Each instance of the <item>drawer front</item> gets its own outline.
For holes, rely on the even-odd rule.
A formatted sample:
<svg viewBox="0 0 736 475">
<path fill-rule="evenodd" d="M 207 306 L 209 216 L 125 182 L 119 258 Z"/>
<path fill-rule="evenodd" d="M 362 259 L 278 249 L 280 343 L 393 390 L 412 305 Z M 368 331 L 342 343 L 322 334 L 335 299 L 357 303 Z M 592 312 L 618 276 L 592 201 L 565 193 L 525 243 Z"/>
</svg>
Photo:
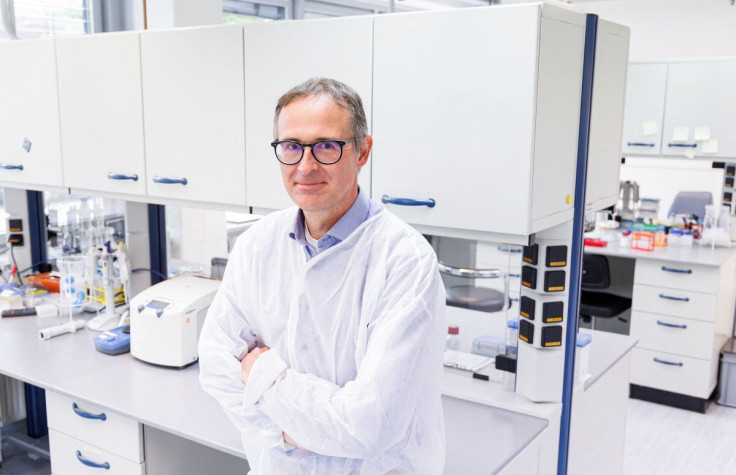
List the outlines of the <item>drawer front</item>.
<svg viewBox="0 0 736 475">
<path fill-rule="evenodd" d="M 67 435 L 86 442 L 93 442 L 95 446 L 123 457 L 135 463 L 143 463 L 142 432 L 140 425 L 137 421 L 92 404 L 74 399 L 48 390 L 46 394 L 47 407 L 48 427 Z"/>
<path fill-rule="evenodd" d="M 634 347 L 631 365 L 631 383 L 639 385 L 701 398 L 708 398 L 712 390 L 710 382 L 715 379 L 710 376 L 711 365 L 710 361 L 662 352 L 651 351 Z"/>
<path fill-rule="evenodd" d="M 136 463 L 124 458 L 61 433 L 53 429 L 49 429 L 49 438 L 52 473 L 60 475 L 77 475 L 94 474 L 117 475 L 141 475 L 145 473 L 144 463 Z"/>
<path fill-rule="evenodd" d="M 689 290 L 684 290 L 635 284 L 634 289 L 632 306 L 633 310 L 664 315 L 681 317 L 710 322 L 715 321 L 718 301 L 718 296 Z"/>
<path fill-rule="evenodd" d="M 718 290 L 719 268 L 714 266 L 706 266 L 645 259 L 637 259 L 635 270 L 635 283 L 702 292 L 716 294 Z"/>
<path fill-rule="evenodd" d="M 640 339 L 636 347 L 703 359 L 710 359 L 713 353 L 714 337 L 714 323 L 634 311 L 632 315 L 630 335 Z"/>
</svg>

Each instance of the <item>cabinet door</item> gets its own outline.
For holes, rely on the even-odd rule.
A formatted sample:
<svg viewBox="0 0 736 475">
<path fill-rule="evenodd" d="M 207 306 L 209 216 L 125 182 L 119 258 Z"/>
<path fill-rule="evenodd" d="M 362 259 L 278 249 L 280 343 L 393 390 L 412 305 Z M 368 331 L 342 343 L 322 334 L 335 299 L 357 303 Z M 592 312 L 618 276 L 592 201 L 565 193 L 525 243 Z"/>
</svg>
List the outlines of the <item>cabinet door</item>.
<svg viewBox="0 0 736 475">
<path fill-rule="evenodd" d="M 342 81 L 356 90 L 361 97 L 369 125 L 371 124 L 372 17 L 353 18 L 291 22 L 278 22 L 247 25 L 245 29 L 246 137 L 246 163 L 247 205 L 258 208 L 279 209 L 293 205 L 282 184 L 279 165 L 270 144 L 274 139 L 273 123 L 275 106 L 280 96 L 296 85 L 312 77 L 327 77 Z M 370 160 L 360 173 L 360 186 L 370 192 Z"/>
<path fill-rule="evenodd" d="M 628 65 L 622 146 L 622 155 L 659 155 L 662 141 L 662 130 L 668 65 L 664 63 L 637 63 Z"/>
<path fill-rule="evenodd" d="M 533 149 L 538 43 L 539 9 L 523 7 L 511 9 L 479 9 L 378 16 L 374 22 L 374 143 L 372 189 L 373 199 L 407 199 L 423 202 L 434 199 L 433 207 L 387 204 L 388 208 L 411 224 L 518 234 L 524 234 L 528 228 L 530 208 L 531 160 Z"/>
<path fill-rule="evenodd" d="M 596 60 L 594 74 L 586 194 L 586 205 L 591 209 L 597 210 L 616 204 L 619 192 L 619 173 L 621 156 L 619 146 L 621 142 L 629 45 L 628 29 L 600 19 L 596 42 Z"/>
<path fill-rule="evenodd" d="M 94 35 L 57 40 L 57 63 L 59 78 L 59 95 L 65 184 L 72 188 L 130 194 L 144 196 L 146 188 L 139 34 Z"/>
<path fill-rule="evenodd" d="M 180 199 L 223 204 L 245 205 L 244 94 L 243 63 L 243 29 L 239 26 L 217 26 L 141 33 L 142 73 L 147 185 L 147 194 L 152 197 Z"/>
<path fill-rule="evenodd" d="M 691 63 L 673 63 L 669 65 L 662 155 L 681 155 L 688 150 L 699 156 L 707 157 L 736 158 L 736 116 L 734 112 L 736 108 L 736 62 L 695 62 Z M 698 138 L 716 139 L 717 143 L 713 153 L 709 153 L 707 144 Z M 677 141 L 675 137 L 675 128 L 687 128 L 687 138 L 682 129 L 683 141 Z"/>
<path fill-rule="evenodd" d="M 62 186 L 62 166 L 59 129 L 59 117 L 55 57 L 53 40 L 33 40 L 29 41 L 0 41 L 0 112 L 0 183 L 19 187 Z"/>
</svg>

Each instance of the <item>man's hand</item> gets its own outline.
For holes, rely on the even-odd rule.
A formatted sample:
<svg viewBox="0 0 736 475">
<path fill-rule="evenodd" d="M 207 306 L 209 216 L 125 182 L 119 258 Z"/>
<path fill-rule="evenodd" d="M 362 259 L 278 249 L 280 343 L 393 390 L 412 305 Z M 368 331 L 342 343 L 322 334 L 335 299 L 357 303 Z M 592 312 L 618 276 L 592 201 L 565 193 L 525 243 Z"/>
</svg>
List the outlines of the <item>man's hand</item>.
<svg viewBox="0 0 736 475">
<path fill-rule="evenodd" d="M 306 449 L 295 442 L 289 435 L 284 432 L 283 433 L 283 437 L 285 442 L 297 448 L 301 451 L 306 452 L 311 452 L 307 449 Z"/>
<path fill-rule="evenodd" d="M 260 355 L 271 349 L 268 347 L 256 347 L 245 355 L 241 361 L 241 373 L 244 384 L 248 382 L 247 381 L 253 366 Z"/>
</svg>

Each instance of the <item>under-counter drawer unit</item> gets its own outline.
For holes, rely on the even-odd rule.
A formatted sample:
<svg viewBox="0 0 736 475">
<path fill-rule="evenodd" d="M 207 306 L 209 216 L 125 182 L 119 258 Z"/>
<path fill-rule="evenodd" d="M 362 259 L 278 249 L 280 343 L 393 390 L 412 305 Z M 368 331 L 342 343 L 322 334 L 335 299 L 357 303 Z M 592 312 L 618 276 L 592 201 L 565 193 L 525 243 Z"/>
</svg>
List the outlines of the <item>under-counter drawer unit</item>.
<svg viewBox="0 0 736 475">
<path fill-rule="evenodd" d="M 719 281 L 719 267 L 694 264 L 655 260 L 638 259 L 636 264 L 635 277 L 635 283 L 640 284 L 710 293 L 717 293 Z"/>
<path fill-rule="evenodd" d="M 57 467 L 52 467 L 54 473 L 81 473 L 81 467 L 93 467 L 81 460 L 91 461 L 95 464 L 113 463 L 109 460 L 101 460 L 108 454 L 117 461 L 118 466 L 131 466 L 142 465 L 144 458 L 142 425 L 136 421 L 96 405 L 51 391 L 46 392 L 48 427 L 55 435 L 50 438 L 51 462 L 71 460 L 75 463 L 67 467 L 66 462 L 59 462 L 66 470 L 62 471 Z M 108 473 L 134 473 L 127 468 L 123 471 L 105 472 Z M 122 465 L 118 459 L 128 463 Z M 72 466 L 79 470 L 69 470 Z M 76 455 L 77 451 L 81 453 L 81 457 Z"/>
<path fill-rule="evenodd" d="M 56 475 L 72 474 L 77 475 L 103 473 L 113 475 L 143 475 L 145 471 L 145 463 L 136 463 L 109 451 L 101 449 L 89 443 L 74 438 L 52 429 L 49 429 L 49 441 L 51 448 L 51 463 L 52 473 Z"/>
<path fill-rule="evenodd" d="M 709 397 L 715 385 L 715 378 L 716 372 L 711 371 L 714 365 L 712 361 L 663 352 L 646 350 L 637 347 L 633 351 L 631 366 L 631 374 L 630 383 L 635 385 L 653 388 L 694 397 L 705 400 Z"/>
<path fill-rule="evenodd" d="M 660 351 L 707 360 L 712 356 L 715 344 L 713 323 L 636 311 L 632 313 L 630 333 L 638 338 L 638 348 Z"/>
<path fill-rule="evenodd" d="M 718 304 L 718 295 L 714 294 L 669 288 L 635 284 L 632 304 L 633 310 L 676 316 L 711 322 L 715 320 Z"/>
</svg>

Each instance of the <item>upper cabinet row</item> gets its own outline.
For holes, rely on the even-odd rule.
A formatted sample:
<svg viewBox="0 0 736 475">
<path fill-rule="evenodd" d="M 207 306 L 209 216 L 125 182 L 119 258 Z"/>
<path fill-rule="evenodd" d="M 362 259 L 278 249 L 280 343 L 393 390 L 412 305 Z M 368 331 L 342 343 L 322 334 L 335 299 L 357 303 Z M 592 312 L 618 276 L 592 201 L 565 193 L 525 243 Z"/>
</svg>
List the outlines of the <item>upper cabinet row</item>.
<svg viewBox="0 0 736 475">
<path fill-rule="evenodd" d="M 329 76 L 351 85 L 360 94 L 375 141 L 372 157 L 359 178 L 362 187 L 409 223 L 436 234 L 479 232 L 499 238 L 527 235 L 572 218 L 586 16 L 562 8 L 538 5 L 468 9 L 408 14 L 97 35 L 64 39 L 0 43 L 0 68 L 13 73 L 0 76 L 0 185 L 40 189 L 64 186 L 79 191 L 161 203 L 192 202 L 270 210 L 291 207 L 272 148 L 274 108 L 281 93 L 312 76 Z M 599 202 L 616 200 L 618 152 L 629 30 L 609 23 L 599 32 L 600 68 L 606 79 L 593 101 L 608 101 L 593 109 L 591 168 L 607 183 L 595 183 Z"/>
<path fill-rule="evenodd" d="M 627 85 L 623 142 L 621 151 L 625 155 L 654 155 L 736 159 L 736 117 L 733 113 L 736 108 L 736 61 L 722 61 L 630 63 Z"/>
</svg>

